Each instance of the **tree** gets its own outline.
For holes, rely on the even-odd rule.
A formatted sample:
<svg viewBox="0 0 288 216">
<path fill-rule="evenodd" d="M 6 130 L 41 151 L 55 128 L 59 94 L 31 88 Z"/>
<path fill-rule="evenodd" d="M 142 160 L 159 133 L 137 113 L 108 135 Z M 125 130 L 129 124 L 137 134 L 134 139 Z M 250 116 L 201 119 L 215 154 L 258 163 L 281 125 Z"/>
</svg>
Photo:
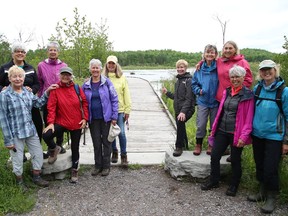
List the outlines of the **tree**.
<svg viewBox="0 0 288 216">
<path fill-rule="evenodd" d="M 225 42 L 225 38 L 227 23 L 227 21 L 225 21 L 223 22 L 217 15 L 216 18 L 220 24 L 221 25 L 222 33 L 222 38 L 223 46 Z"/>
<path fill-rule="evenodd" d="M 275 59 L 276 62 L 280 64 L 281 68 L 280 73 L 281 71 L 281 76 L 286 82 L 287 84 L 288 80 L 288 41 L 286 36 L 284 36 L 284 41 L 285 41 L 282 47 L 282 48 L 286 50 L 285 53 L 281 54 L 278 54 Z"/>
<path fill-rule="evenodd" d="M 6 35 L 0 34 L 0 54 L 1 52 L 0 59 L 0 65 L 1 65 L 7 62 L 11 59 L 11 51 L 9 42 L 8 42 L 6 37 L 4 36 Z"/>
<path fill-rule="evenodd" d="M 62 23 L 58 22 L 56 28 L 57 34 L 51 36 L 50 40 L 54 40 L 58 41 L 61 47 L 61 51 L 62 59 L 74 70 L 76 75 L 80 77 L 86 76 L 88 73 L 88 64 L 91 58 L 99 58 L 102 62 L 106 58 L 108 54 L 112 49 L 112 43 L 108 41 L 108 38 L 106 22 L 101 21 L 100 25 L 92 26 L 91 22 L 87 22 L 86 16 L 80 17 L 77 7 L 73 10 L 74 14 L 74 21 L 71 25 L 67 20 L 67 18 L 63 18 Z"/>
</svg>

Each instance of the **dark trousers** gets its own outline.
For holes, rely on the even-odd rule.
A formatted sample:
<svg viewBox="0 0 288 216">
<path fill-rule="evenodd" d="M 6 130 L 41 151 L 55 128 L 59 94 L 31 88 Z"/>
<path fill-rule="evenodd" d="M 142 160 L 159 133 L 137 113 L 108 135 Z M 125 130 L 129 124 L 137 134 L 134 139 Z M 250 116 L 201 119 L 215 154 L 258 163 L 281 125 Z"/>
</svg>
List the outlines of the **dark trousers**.
<svg viewBox="0 0 288 216">
<path fill-rule="evenodd" d="M 282 141 L 271 140 L 267 139 L 261 139 L 257 137 L 253 136 L 252 135 L 253 143 L 253 153 L 256 166 L 256 177 L 259 182 L 263 183 L 266 189 L 273 191 L 278 191 L 279 189 L 279 177 L 278 173 L 279 165 L 281 159 L 282 149 Z"/>
<path fill-rule="evenodd" d="M 215 139 L 211 155 L 211 163 L 210 161 L 211 167 L 211 181 L 214 182 L 219 182 L 220 180 L 220 161 L 223 154 L 229 145 L 230 145 L 231 149 L 231 156 L 232 176 L 230 184 L 231 185 L 236 186 L 238 187 L 242 175 L 241 160 L 241 156 L 243 148 L 240 148 L 233 146 L 233 143 L 234 135 L 220 131 L 218 131 L 215 136 Z"/>
<path fill-rule="evenodd" d="M 37 108 L 33 107 L 31 113 L 32 111 L 32 119 L 34 124 L 36 128 L 36 130 L 41 144 L 42 137 L 43 127 L 43 122 L 39 108 Z"/>
<path fill-rule="evenodd" d="M 175 144 L 176 148 L 183 148 L 187 145 L 188 147 L 188 140 L 186 130 L 186 126 L 184 121 L 180 121 L 176 119 L 177 133 L 176 142 Z"/>
<path fill-rule="evenodd" d="M 72 161 L 72 168 L 76 169 L 78 168 L 79 160 L 79 146 L 81 135 L 81 129 L 79 129 L 75 130 L 69 131 L 71 139 L 71 143 Z M 43 133 L 43 139 L 50 149 L 54 149 L 56 146 L 56 142 L 55 144 L 54 138 L 59 135 L 64 133 L 67 129 L 57 124 L 54 124 L 54 133 L 52 133 L 52 130 L 50 130 L 45 133 Z"/>
<path fill-rule="evenodd" d="M 109 169 L 110 167 L 110 157 L 112 149 L 112 145 L 111 144 L 108 140 L 108 136 L 111 123 L 112 122 L 107 122 L 107 123 L 102 119 L 98 119 L 96 120 L 92 120 L 92 121 L 89 125 L 90 132 L 92 139 L 94 149 L 94 153 L 95 167 L 101 169 Z"/>
<path fill-rule="evenodd" d="M 48 126 L 47 122 L 48 112 L 47 108 L 47 104 L 45 104 L 42 108 L 43 115 L 43 119 L 46 127 L 47 126 Z M 64 140 L 63 135 L 64 137 L 64 132 L 61 134 L 57 135 L 56 140 L 57 145 L 62 146 L 63 140 Z"/>
</svg>

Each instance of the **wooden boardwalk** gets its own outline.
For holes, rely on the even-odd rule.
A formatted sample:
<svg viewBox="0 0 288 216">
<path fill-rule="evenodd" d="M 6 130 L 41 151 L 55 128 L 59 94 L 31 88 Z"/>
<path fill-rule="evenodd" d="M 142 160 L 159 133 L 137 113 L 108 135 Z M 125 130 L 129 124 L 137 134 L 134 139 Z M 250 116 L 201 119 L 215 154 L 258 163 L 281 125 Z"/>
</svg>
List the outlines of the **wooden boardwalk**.
<svg viewBox="0 0 288 216">
<path fill-rule="evenodd" d="M 155 92 L 148 81 L 138 78 L 133 78 L 127 77 L 129 85 L 132 103 L 132 109 L 129 120 L 129 130 L 126 130 L 127 142 L 127 150 L 128 160 L 130 164 L 141 164 L 145 165 L 160 164 L 164 162 L 165 152 L 172 149 L 175 142 L 176 130 L 170 115 L 167 111 L 161 100 Z M 93 146 L 89 130 L 86 130 L 85 137 L 86 135 L 86 144 L 83 146 L 83 136 L 82 134 L 80 145 L 80 164 L 94 164 L 94 159 Z M 118 138 L 116 138 L 118 148 L 120 150 Z"/>
</svg>

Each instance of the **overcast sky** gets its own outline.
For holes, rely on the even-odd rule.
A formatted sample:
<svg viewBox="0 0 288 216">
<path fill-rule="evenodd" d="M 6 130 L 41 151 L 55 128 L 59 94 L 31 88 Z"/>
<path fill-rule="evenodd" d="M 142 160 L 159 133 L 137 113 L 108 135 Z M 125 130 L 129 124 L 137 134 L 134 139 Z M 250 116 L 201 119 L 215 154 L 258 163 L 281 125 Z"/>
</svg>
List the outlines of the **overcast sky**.
<svg viewBox="0 0 288 216">
<path fill-rule="evenodd" d="M 76 6 L 81 17 L 85 16 L 94 25 L 101 22 L 101 18 L 107 20 L 109 40 L 113 43 L 114 51 L 160 49 L 170 49 L 185 52 L 196 52 L 203 51 L 204 46 L 209 43 L 217 46 L 220 51 L 222 47 L 222 32 L 220 24 L 216 19 L 217 15 L 223 22 L 227 20 L 226 35 L 225 40 L 234 40 L 240 48 L 257 48 L 279 53 L 286 51 L 281 47 L 284 43 L 284 35 L 288 35 L 288 0 L 243 0 L 239 1 L 223 0 L 99 0 L 51 0 L 47 1 L 41 0 L 2 0 L 1 4 L 0 21 L 0 34 L 4 34 L 10 43 L 19 38 L 18 33 L 22 32 L 24 36 L 34 31 L 34 43 L 29 44 L 27 48 L 34 49 L 37 43 L 46 45 L 51 34 L 55 34 L 55 28 L 58 22 L 65 18 L 73 22 L 73 10 Z"/>
</svg>

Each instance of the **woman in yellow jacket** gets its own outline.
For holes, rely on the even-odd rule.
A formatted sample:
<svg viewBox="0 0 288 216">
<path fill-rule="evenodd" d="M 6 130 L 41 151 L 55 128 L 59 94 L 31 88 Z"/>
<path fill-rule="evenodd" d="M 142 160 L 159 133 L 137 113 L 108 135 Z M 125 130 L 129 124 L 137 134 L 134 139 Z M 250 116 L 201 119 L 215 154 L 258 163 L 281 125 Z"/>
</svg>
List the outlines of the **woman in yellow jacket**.
<svg viewBox="0 0 288 216">
<path fill-rule="evenodd" d="M 128 164 L 126 146 L 127 142 L 125 132 L 125 124 L 128 120 L 131 109 L 131 102 L 130 93 L 128 85 L 126 78 L 123 74 L 122 70 L 119 64 L 118 65 L 118 60 L 116 56 L 107 56 L 107 60 L 104 69 L 104 75 L 109 78 L 112 82 L 117 92 L 118 96 L 118 116 L 117 123 L 121 129 L 121 133 L 119 135 L 119 140 L 121 152 L 121 165 L 127 168 Z M 112 143 L 112 163 L 118 163 L 118 150 L 116 144 L 116 139 Z"/>
</svg>

